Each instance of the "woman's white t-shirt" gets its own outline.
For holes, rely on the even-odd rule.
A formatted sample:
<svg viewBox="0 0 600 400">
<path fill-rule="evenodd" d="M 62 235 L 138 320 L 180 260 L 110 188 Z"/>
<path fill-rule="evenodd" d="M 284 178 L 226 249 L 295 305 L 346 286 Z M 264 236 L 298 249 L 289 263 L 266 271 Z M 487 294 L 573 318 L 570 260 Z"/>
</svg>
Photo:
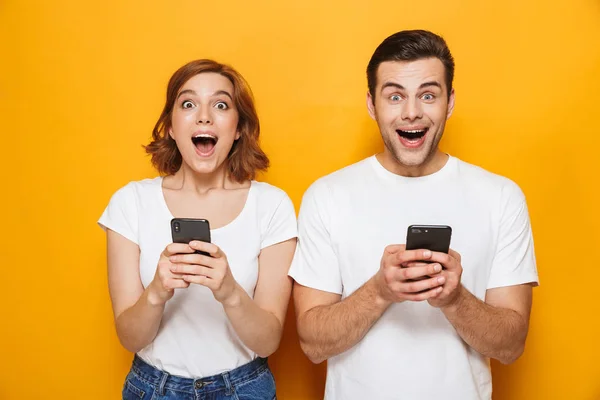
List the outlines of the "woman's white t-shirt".
<svg viewBox="0 0 600 400">
<path fill-rule="evenodd" d="M 155 367 L 174 375 L 192 378 L 206 377 L 233 369 L 247 363 L 256 358 L 256 354 L 241 342 L 228 319 L 221 304 L 215 300 L 210 289 L 193 283 L 187 289 L 177 289 L 173 297 L 167 302 L 157 335 L 153 342 L 137 353 L 141 358 Z M 284 191 L 266 183 L 252 181 L 244 208 L 238 216 L 226 226 L 211 230 L 211 240 L 226 254 L 233 276 L 249 295 L 253 297 L 258 275 L 258 257 L 262 249 L 298 236 L 294 207 L 290 199 Z M 114 194 L 98 222 L 104 229 L 108 228 L 137 244 L 140 249 L 140 273 L 143 286 L 147 287 L 154 277 L 160 254 L 168 244 L 172 243 L 170 221 L 173 217 L 166 204 L 162 189 L 162 177 L 128 183 Z"/>
</svg>

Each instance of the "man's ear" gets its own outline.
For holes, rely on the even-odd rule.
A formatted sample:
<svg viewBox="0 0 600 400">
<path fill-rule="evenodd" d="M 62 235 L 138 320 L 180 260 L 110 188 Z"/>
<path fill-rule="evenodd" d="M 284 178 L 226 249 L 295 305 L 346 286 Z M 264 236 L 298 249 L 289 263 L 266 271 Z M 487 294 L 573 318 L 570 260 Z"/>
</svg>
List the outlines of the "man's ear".
<svg viewBox="0 0 600 400">
<path fill-rule="evenodd" d="M 445 119 L 449 119 L 453 112 L 455 103 L 455 92 L 454 87 L 451 91 L 449 98 L 448 105 L 447 114 L 447 118 Z"/>
<path fill-rule="evenodd" d="M 374 100 L 372 97 L 370 92 L 368 90 L 367 93 L 366 100 L 368 112 L 370 116 L 373 120 L 376 120 L 376 117 L 374 104 Z"/>
</svg>

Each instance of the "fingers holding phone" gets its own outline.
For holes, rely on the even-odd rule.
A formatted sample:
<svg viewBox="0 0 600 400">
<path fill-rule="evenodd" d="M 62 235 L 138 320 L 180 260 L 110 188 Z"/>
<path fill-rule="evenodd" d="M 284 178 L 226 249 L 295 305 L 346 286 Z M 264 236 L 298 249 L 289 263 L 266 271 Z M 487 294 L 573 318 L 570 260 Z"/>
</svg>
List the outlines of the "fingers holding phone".
<svg viewBox="0 0 600 400">
<path fill-rule="evenodd" d="M 190 246 L 190 242 L 195 241 L 199 241 L 210 242 L 210 229 L 209 222 L 204 219 L 178 218 L 173 218 L 170 224 L 173 243 L 169 244 L 161 254 L 153 280 L 149 286 L 149 298 L 155 304 L 165 304 L 174 294 L 174 290 L 180 288 L 188 288 L 190 283 L 184 279 L 185 274 L 178 273 L 174 272 L 174 265 L 171 259 L 174 255 L 192 254 L 196 253 L 208 255 L 208 254 Z"/>
<path fill-rule="evenodd" d="M 390 246 L 385 250 L 381 260 L 381 264 L 380 269 L 375 277 L 381 297 L 388 301 L 396 302 L 407 301 L 421 301 L 426 300 L 435 296 L 441 292 L 441 286 L 446 279 L 438 275 L 442 269 L 440 265 L 436 263 L 424 264 L 410 268 L 404 268 L 403 265 L 419 261 L 423 259 L 425 250 L 405 250 L 404 246 Z"/>
<path fill-rule="evenodd" d="M 174 218 L 171 222 L 171 226 L 173 241 L 177 243 L 188 243 L 194 254 L 188 255 L 176 254 L 171 255 L 170 259 L 172 263 L 171 272 L 180 276 L 187 284 L 192 283 L 208 287 L 213 293 L 215 299 L 225 305 L 235 302 L 236 289 L 239 288 L 230 270 L 226 255 L 219 247 L 211 243 L 210 229 L 209 222 L 204 219 Z"/>
<path fill-rule="evenodd" d="M 446 282 L 443 287 L 443 290 L 436 296 L 428 300 L 431 306 L 441 308 L 452 304 L 458 297 L 462 288 L 461 281 L 463 269 L 461 262 L 461 257 L 459 253 L 450 249 L 448 254 L 444 253 L 433 252 L 431 255 L 430 260 L 443 266 L 442 276 L 444 276 Z"/>
<path fill-rule="evenodd" d="M 442 270 L 439 275 L 444 278 L 444 283 L 440 291 L 434 296 L 428 299 L 429 304 L 435 307 L 442 307 L 449 304 L 457 298 L 459 292 L 462 273 L 461 257 L 459 253 L 450 248 L 452 232 L 451 227 L 446 225 L 410 225 L 407 231 L 407 249 L 426 249 L 431 251 L 424 253 L 424 258 L 418 263 L 411 263 L 407 265 L 411 268 L 415 268 L 422 263 L 435 263 L 441 266 Z"/>
<path fill-rule="evenodd" d="M 186 282 L 200 285 L 208 287 L 213 293 L 215 299 L 225 305 L 233 305 L 237 300 L 237 291 L 240 287 L 235 280 L 229 266 L 227 258 L 223 251 L 217 246 L 213 244 L 199 241 L 192 241 L 189 246 L 199 254 L 179 254 L 169 257 L 172 263 L 172 272 L 181 275 Z"/>
<path fill-rule="evenodd" d="M 193 283 L 208 287 L 218 301 L 224 304 L 235 302 L 234 295 L 239 287 L 231 272 L 227 258 L 221 249 L 210 241 L 210 226 L 207 220 L 190 218 L 172 218 L 171 223 L 171 232 L 174 243 L 188 243 L 193 254 L 173 254 L 168 258 L 171 262 L 171 272 L 181 277 L 187 283 Z"/>
<path fill-rule="evenodd" d="M 189 253 L 190 254 L 195 251 L 188 244 L 176 243 L 170 243 L 163 251 L 160 256 L 155 275 L 149 286 L 149 300 L 152 304 L 159 305 L 165 304 L 174 294 L 174 290 L 178 288 L 185 288 L 189 287 L 189 282 L 186 282 L 180 274 L 176 274 L 172 272 L 172 264 L 169 258 L 175 254 Z"/>
</svg>

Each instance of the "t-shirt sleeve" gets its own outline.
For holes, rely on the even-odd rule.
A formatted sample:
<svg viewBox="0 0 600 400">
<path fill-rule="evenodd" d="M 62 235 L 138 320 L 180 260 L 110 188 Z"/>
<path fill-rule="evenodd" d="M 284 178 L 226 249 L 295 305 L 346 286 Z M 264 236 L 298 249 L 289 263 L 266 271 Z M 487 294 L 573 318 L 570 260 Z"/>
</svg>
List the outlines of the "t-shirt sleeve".
<svg viewBox="0 0 600 400">
<path fill-rule="evenodd" d="M 331 200 L 329 190 L 324 181 L 317 181 L 307 191 L 303 197 L 299 215 L 298 228 L 298 244 L 289 274 L 298 284 L 312 288 L 342 295 L 343 286 L 339 268 L 338 258 L 332 243 L 330 228 L 331 224 L 330 219 L 331 215 L 330 208 Z"/>
<path fill-rule="evenodd" d="M 502 202 L 502 211 L 499 228 L 498 242 L 487 287 L 488 289 L 529 283 L 539 284 L 531 225 L 524 194 L 516 184 L 512 182 L 503 189 Z"/>
<path fill-rule="evenodd" d="M 274 211 L 268 218 L 268 222 L 261 241 L 261 250 L 272 245 L 297 237 L 297 224 L 294 206 L 288 195 L 282 191 L 278 191 L 278 197 Z"/>
<path fill-rule="evenodd" d="M 109 229 L 123 236 L 134 243 L 138 244 L 138 216 L 135 191 L 132 182 L 117 191 L 111 198 L 108 205 L 98 221 L 98 224 L 105 230 Z"/>
</svg>

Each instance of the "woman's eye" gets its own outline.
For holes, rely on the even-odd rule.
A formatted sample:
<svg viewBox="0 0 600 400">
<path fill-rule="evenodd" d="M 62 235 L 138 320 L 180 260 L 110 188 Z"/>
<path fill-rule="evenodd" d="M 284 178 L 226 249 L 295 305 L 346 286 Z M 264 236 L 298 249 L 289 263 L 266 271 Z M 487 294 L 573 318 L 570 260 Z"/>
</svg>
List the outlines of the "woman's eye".
<svg viewBox="0 0 600 400">
<path fill-rule="evenodd" d="M 182 103 L 182 108 L 187 109 L 192 108 L 194 105 L 191 101 L 187 100 Z"/>
<path fill-rule="evenodd" d="M 228 105 L 224 102 L 219 102 L 215 104 L 215 106 L 217 109 L 224 110 L 228 109 Z"/>
</svg>

